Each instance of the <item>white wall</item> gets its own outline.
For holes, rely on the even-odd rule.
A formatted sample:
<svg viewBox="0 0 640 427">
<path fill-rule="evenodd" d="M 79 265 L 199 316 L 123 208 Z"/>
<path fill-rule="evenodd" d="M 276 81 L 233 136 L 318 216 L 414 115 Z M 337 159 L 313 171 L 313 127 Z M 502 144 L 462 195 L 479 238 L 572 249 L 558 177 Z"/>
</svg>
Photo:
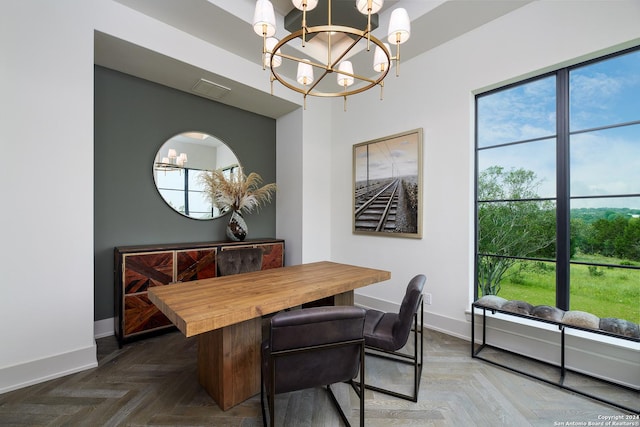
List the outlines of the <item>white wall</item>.
<svg viewBox="0 0 640 427">
<path fill-rule="evenodd" d="M 299 109 L 277 120 L 277 176 L 278 188 L 277 211 L 277 236 L 286 240 L 286 249 L 285 264 L 290 265 L 331 259 L 330 244 L 333 214 L 331 210 L 331 103 L 323 99 L 308 99 L 307 110 Z"/>
<path fill-rule="evenodd" d="M 277 203 L 276 224 L 276 235 L 285 240 L 285 265 L 294 265 L 302 263 L 302 243 L 303 235 L 302 231 L 303 215 L 303 165 L 302 156 L 303 152 L 302 135 L 302 110 L 296 110 L 277 120 L 276 133 L 276 156 L 277 160 L 276 177 L 277 187 L 276 199 Z"/>
<path fill-rule="evenodd" d="M 8 160 L 1 169 L 2 197 L 0 220 L 2 227 L 2 243 L 0 294 L 0 392 L 96 365 L 95 343 L 93 335 L 93 32 L 90 7 L 83 2 L 66 0 L 57 2 L 0 2 L 0 99 L 0 131 L 3 156 Z"/>
<path fill-rule="evenodd" d="M 331 258 L 330 248 L 332 221 L 335 216 L 332 211 L 331 192 L 332 165 L 331 140 L 332 135 L 331 110 L 331 103 L 326 103 L 324 99 L 307 99 L 307 109 L 303 113 L 303 151 L 302 156 L 303 168 L 302 173 L 303 186 L 302 190 L 303 204 L 302 262 L 310 262 L 326 260 Z"/>
</svg>

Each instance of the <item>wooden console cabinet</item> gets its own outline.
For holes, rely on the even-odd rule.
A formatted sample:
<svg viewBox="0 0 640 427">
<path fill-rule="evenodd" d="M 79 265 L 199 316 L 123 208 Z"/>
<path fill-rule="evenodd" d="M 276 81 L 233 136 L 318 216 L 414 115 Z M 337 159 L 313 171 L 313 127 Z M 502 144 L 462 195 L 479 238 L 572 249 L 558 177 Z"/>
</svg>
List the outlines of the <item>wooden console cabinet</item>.
<svg viewBox="0 0 640 427">
<path fill-rule="evenodd" d="M 147 291 L 150 287 L 170 285 L 179 282 L 186 282 L 218 276 L 216 259 L 218 252 L 246 247 L 258 247 L 263 249 L 262 270 L 284 266 L 284 240 L 275 239 L 269 240 L 252 240 L 240 242 L 211 242 L 155 245 L 123 246 L 114 248 L 114 268 L 115 290 L 114 294 L 115 316 L 115 333 L 120 346 L 129 341 L 172 329 L 173 325 L 156 307 L 147 297 Z"/>
</svg>

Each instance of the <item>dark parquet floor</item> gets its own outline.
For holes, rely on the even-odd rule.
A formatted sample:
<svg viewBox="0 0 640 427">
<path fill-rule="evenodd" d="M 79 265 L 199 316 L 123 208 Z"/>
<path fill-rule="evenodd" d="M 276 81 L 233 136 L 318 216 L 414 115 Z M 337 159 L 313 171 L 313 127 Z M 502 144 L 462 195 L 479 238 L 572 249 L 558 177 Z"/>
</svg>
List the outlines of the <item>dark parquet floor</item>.
<svg viewBox="0 0 640 427">
<path fill-rule="evenodd" d="M 196 340 L 184 338 L 180 333 L 175 332 L 126 345 L 120 350 L 113 336 L 97 340 L 99 367 L 0 395 L 0 426 L 261 426 L 262 422 L 259 395 L 225 412 L 221 411 L 198 384 L 196 373 Z M 428 330 L 425 334 L 425 361 L 418 403 L 413 403 L 367 390 L 365 416 L 367 426 L 548 426 L 593 425 L 606 417 L 630 415 L 624 411 L 472 358 L 468 342 L 454 337 Z M 337 426 L 342 425 L 322 388 L 276 396 L 276 424 L 284 426 Z M 398 383 L 397 388 L 409 393 L 411 380 L 411 369 L 368 356 L 367 361 L 367 382 Z M 357 396 L 347 384 L 338 384 L 334 389 L 353 424 L 357 425 L 358 415 Z M 598 390 L 631 403 L 634 408 L 640 398 L 637 392 L 622 394 L 614 389 Z M 523 366 L 543 373 L 550 369 L 525 360 L 513 360 Z M 582 378 L 569 379 L 585 387 L 602 388 Z M 496 353 L 496 357 L 511 357 Z"/>
</svg>

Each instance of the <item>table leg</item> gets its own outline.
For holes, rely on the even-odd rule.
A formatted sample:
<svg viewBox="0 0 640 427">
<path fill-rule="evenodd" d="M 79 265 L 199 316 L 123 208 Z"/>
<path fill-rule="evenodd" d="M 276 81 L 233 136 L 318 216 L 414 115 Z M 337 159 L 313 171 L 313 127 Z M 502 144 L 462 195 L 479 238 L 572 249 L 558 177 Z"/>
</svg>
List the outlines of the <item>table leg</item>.
<svg viewBox="0 0 640 427">
<path fill-rule="evenodd" d="M 334 296 L 334 305 L 338 306 L 339 305 L 354 305 L 354 292 L 355 291 L 351 290 Z"/>
<path fill-rule="evenodd" d="M 222 410 L 227 410 L 260 392 L 260 349 L 262 330 L 262 318 L 256 318 L 198 335 L 198 378 L 200 383 L 208 392 Z"/>
<path fill-rule="evenodd" d="M 198 379 L 201 384 L 222 410 L 227 410 L 260 392 L 260 348 L 262 337 L 262 318 L 256 318 L 198 335 Z M 334 296 L 334 305 L 354 305 L 354 291 L 348 291 Z"/>
</svg>

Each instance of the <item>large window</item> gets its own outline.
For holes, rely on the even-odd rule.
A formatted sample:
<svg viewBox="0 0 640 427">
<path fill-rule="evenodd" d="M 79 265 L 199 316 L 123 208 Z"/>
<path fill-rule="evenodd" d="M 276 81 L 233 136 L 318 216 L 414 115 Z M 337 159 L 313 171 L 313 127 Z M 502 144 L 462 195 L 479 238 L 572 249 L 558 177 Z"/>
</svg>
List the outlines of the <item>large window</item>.
<svg viewBox="0 0 640 427">
<path fill-rule="evenodd" d="M 640 323 L 640 49 L 636 48 L 558 71 L 479 95 L 476 100 L 476 298 L 486 295 L 497 295 L 510 300 L 523 300 L 535 305 L 552 305 L 562 309 L 587 311 L 601 317 L 614 317 Z"/>
</svg>

